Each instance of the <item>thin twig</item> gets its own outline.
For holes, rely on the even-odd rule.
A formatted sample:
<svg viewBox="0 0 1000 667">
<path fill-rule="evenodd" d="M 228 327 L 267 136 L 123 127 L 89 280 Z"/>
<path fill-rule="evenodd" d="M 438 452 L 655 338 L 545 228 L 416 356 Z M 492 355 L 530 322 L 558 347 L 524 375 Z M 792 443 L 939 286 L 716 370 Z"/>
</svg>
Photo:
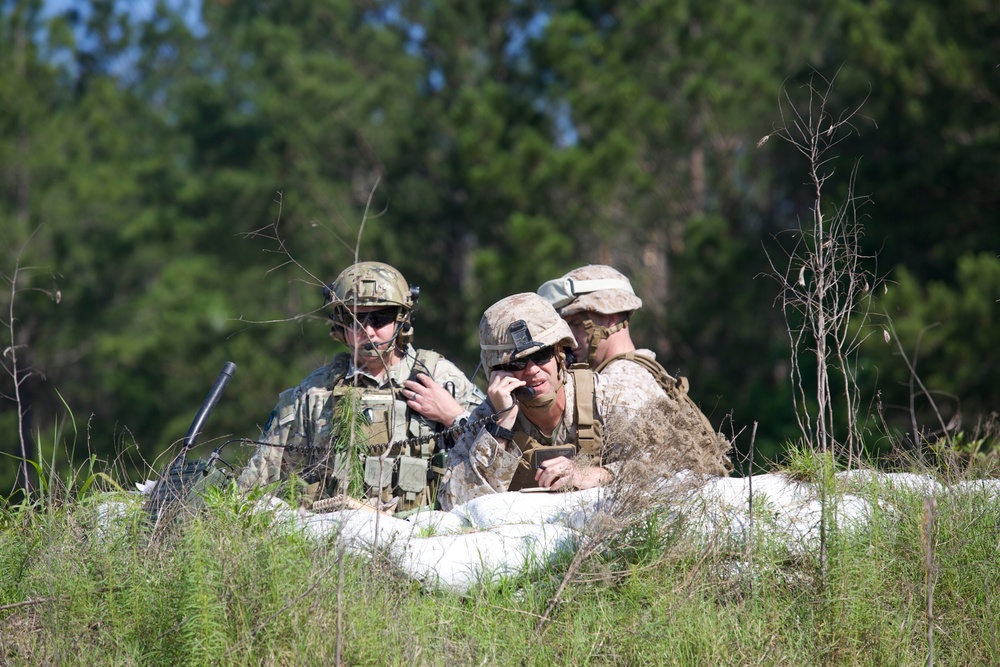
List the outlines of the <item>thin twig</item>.
<svg viewBox="0 0 1000 667">
<path fill-rule="evenodd" d="M 0 605 L 0 611 L 2 611 L 41 604 L 68 599 L 65 597 L 46 597 L 44 598 L 38 598 L 4 605 Z"/>
</svg>

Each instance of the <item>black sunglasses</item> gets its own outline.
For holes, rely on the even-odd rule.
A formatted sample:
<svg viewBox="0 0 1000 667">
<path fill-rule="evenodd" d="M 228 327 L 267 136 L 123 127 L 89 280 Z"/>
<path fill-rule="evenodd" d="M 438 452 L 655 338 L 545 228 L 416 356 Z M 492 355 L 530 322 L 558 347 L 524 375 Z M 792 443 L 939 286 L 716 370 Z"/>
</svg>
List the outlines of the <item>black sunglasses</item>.
<svg viewBox="0 0 1000 667">
<path fill-rule="evenodd" d="M 494 370 L 499 370 L 509 372 L 524 371 L 531 362 L 539 366 L 543 365 L 552 359 L 555 355 L 555 348 L 551 346 L 542 349 L 526 357 L 503 364 L 494 367 Z"/>
<path fill-rule="evenodd" d="M 351 318 L 348 312 L 348 327 L 364 328 L 369 325 L 374 329 L 378 329 L 396 321 L 399 311 L 395 308 L 391 308 L 362 313 L 356 313 L 355 317 Z"/>
</svg>

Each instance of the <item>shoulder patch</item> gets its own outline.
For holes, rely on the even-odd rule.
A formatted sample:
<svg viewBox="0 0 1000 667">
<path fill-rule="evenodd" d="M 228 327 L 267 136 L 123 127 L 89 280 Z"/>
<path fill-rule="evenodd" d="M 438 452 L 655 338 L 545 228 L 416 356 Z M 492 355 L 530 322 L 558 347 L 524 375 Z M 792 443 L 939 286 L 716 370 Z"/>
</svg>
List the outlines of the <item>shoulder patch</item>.
<svg viewBox="0 0 1000 667">
<path fill-rule="evenodd" d="M 268 419 L 263 428 L 263 432 L 266 433 L 270 431 L 275 422 L 277 415 L 277 410 L 273 410 L 270 414 Z"/>
</svg>

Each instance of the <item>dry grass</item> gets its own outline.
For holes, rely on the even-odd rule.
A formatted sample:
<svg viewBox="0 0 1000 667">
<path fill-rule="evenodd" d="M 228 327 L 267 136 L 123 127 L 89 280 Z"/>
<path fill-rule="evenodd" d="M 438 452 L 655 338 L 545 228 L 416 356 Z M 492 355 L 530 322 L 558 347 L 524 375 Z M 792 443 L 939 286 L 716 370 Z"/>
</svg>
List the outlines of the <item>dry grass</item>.
<svg viewBox="0 0 1000 667">
<path fill-rule="evenodd" d="M 605 442 L 610 443 L 607 460 L 621 462 L 622 466 L 629 469 L 629 484 L 644 482 L 641 478 L 645 475 L 656 477 L 669 475 L 682 470 L 689 470 L 700 475 L 727 475 L 734 469 L 728 455 L 733 445 L 720 434 L 709 432 L 703 425 L 700 417 L 691 406 L 664 397 L 650 402 L 636 413 L 614 413 L 609 417 L 605 426 Z M 648 473 L 636 469 L 635 462 L 648 469 Z"/>
</svg>

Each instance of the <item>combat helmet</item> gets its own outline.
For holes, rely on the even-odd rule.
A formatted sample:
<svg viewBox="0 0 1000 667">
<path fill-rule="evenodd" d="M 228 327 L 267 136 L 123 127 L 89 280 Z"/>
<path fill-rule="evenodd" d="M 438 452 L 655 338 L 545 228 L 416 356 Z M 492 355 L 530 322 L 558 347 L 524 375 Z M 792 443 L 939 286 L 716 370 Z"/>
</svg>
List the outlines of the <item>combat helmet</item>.
<svg viewBox="0 0 1000 667">
<path fill-rule="evenodd" d="M 628 278 L 610 266 L 592 264 L 572 270 L 561 278 L 546 282 L 538 288 L 538 293 L 557 309 L 562 318 L 582 312 L 595 312 L 605 315 L 624 313 L 630 315 L 642 306 L 642 301 L 635 293 Z"/>
<path fill-rule="evenodd" d="M 410 285 L 399 271 L 390 265 L 380 262 L 368 261 L 355 264 L 343 270 L 335 280 L 324 288 L 324 298 L 329 317 L 333 323 L 330 335 L 343 342 L 343 330 L 353 322 L 356 308 L 363 307 L 398 308 L 397 321 L 397 344 L 403 346 L 412 339 L 411 315 L 419 295 L 419 287 Z"/>
<path fill-rule="evenodd" d="M 588 347 L 588 364 L 593 368 L 596 364 L 597 349 L 600 342 L 628 326 L 629 319 L 634 311 L 642 307 L 642 301 L 636 296 L 628 279 L 614 268 L 604 265 L 588 265 L 573 270 L 559 279 L 549 281 L 538 287 L 538 293 L 557 309 L 562 318 L 569 318 L 575 315 L 581 315 L 583 328 L 587 331 Z M 588 313 L 596 313 L 607 316 L 624 313 L 624 319 L 610 326 L 605 326 L 595 323 Z"/>
<path fill-rule="evenodd" d="M 482 365 L 487 372 L 494 367 L 530 355 L 542 348 L 553 346 L 559 351 L 564 347 L 573 348 L 577 343 L 568 325 L 545 299 L 534 293 L 521 293 L 501 299 L 484 312 L 479 327 L 479 335 Z"/>
</svg>

